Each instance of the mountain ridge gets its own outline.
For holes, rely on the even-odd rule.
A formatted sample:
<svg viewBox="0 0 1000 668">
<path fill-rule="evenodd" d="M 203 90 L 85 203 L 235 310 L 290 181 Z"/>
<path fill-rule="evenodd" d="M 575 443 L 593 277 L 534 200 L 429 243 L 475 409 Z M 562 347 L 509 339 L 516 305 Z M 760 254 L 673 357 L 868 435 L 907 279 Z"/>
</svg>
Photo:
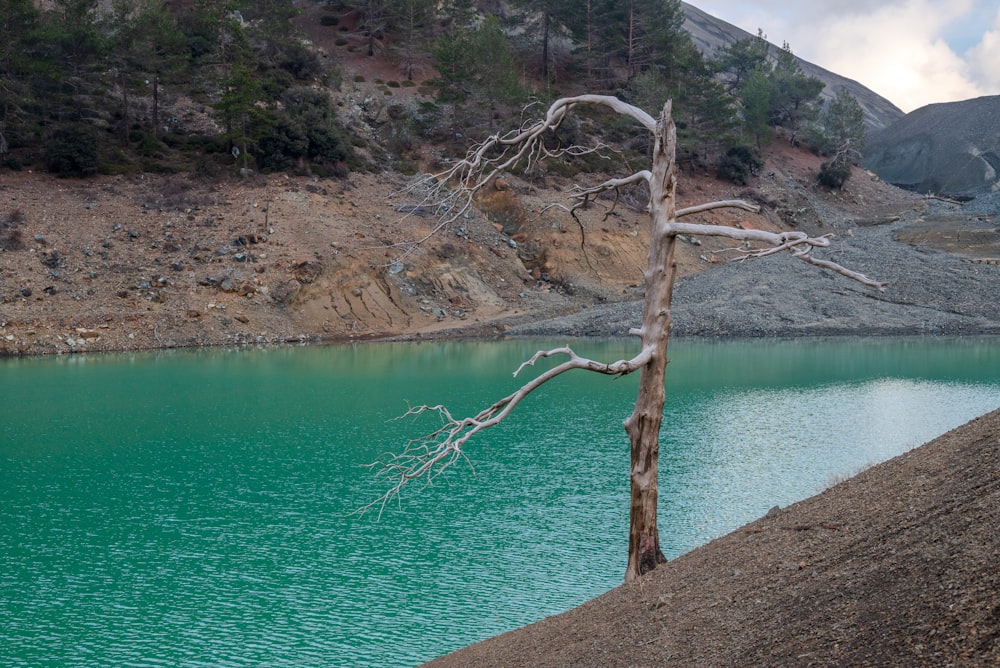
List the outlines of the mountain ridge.
<svg viewBox="0 0 1000 668">
<path fill-rule="evenodd" d="M 915 110 L 890 126 L 869 136 L 865 151 L 865 165 L 889 183 L 917 192 L 938 194 L 965 200 L 996 193 L 1000 187 L 1000 94 L 960 101 L 930 104 Z"/>
</svg>

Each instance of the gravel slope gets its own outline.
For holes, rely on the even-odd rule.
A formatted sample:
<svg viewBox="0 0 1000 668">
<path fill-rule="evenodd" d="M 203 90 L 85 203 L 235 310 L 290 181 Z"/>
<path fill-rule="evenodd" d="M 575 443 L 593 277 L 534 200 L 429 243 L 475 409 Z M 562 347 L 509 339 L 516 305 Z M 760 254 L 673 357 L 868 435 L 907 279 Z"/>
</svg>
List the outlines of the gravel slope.
<svg viewBox="0 0 1000 668">
<path fill-rule="evenodd" d="M 799 261 L 787 255 L 731 264 L 681 279 L 675 289 L 672 332 L 676 335 L 755 337 L 762 336 L 1000 334 L 1000 266 L 995 259 L 905 243 L 898 238 L 913 235 L 930 216 L 955 226 L 978 225 L 984 235 L 998 236 L 992 215 L 971 217 L 952 204 L 929 203 L 928 210 L 888 224 L 854 227 L 836 238 L 830 248 L 816 254 L 888 284 L 882 292 Z M 516 326 L 508 330 L 511 335 L 623 336 L 640 321 L 641 302 L 598 306 L 574 315 Z"/>
</svg>

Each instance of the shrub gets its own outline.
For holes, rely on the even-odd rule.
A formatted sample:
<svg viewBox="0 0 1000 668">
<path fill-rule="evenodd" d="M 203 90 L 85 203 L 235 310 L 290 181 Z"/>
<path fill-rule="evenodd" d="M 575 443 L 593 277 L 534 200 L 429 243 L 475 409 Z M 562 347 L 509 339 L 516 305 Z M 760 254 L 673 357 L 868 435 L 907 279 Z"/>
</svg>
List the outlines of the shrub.
<svg viewBox="0 0 1000 668">
<path fill-rule="evenodd" d="M 320 18 L 320 24 L 323 26 L 337 26 L 339 23 L 339 17 L 331 15 L 325 15 Z"/>
<path fill-rule="evenodd" d="M 353 150 L 347 135 L 336 121 L 331 99 L 328 93 L 304 87 L 290 89 L 282 96 L 283 108 L 276 116 L 266 135 L 260 142 L 260 159 L 263 169 L 271 171 L 281 171 L 306 162 L 316 165 L 347 163 L 353 159 Z M 340 168 L 328 170 L 335 174 L 340 172 Z"/>
<path fill-rule="evenodd" d="M 833 189 L 841 189 L 851 175 L 851 170 L 850 165 L 839 161 L 829 161 L 822 164 L 818 177 L 818 183 L 823 186 Z"/>
<path fill-rule="evenodd" d="M 295 42 L 282 43 L 275 59 L 278 67 L 294 76 L 298 81 L 308 81 L 319 77 L 322 72 L 322 65 L 317 54 L 301 43 Z"/>
<path fill-rule="evenodd" d="M 763 163 L 757 151 L 749 146 L 734 146 L 727 150 L 726 154 L 722 157 L 717 167 L 717 174 L 718 178 L 726 180 L 738 185 L 747 185 L 751 177 L 757 174 Z"/>
<path fill-rule="evenodd" d="M 46 168 L 51 172 L 60 176 L 90 176 L 96 174 L 99 169 L 98 142 L 92 130 L 85 126 L 73 125 L 56 129 L 49 138 L 45 147 Z"/>
<path fill-rule="evenodd" d="M 278 99 L 284 91 L 293 86 L 295 82 L 294 76 L 288 71 L 281 69 L 271 69 L 261 77 L 261 85 L 265 96 L 271 99 Z"/>
</svg>

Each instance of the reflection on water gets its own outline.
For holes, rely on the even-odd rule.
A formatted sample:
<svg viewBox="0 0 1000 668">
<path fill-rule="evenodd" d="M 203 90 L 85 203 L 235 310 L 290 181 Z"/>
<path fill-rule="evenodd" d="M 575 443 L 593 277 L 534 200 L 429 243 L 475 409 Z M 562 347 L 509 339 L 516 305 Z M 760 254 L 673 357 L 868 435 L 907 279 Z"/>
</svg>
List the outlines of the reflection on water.
<svg viewBox="0 0 1000 668">
<path fill-rule="evenodd" d="M 478 410 L 517 386 L 510 373 L 540 344 L 521 342 L 380 345 L 252 351 L 205 351 L 2 361 L 0 371 L 0 665 L 406 666 L 566 609 L 621 583 L 627 531 L 628 451 L 621 422 L 630 412 L 638 379 L 577 375 L 560 378 L 528 399 L 509 422 L 483 435 L 469 452 L 474 469 L 457 470 L 388 509 L 381 522 L 351 514 L 381 489 L 363 464 L 434 427 L 433 421 L 392 420 L 413 403 L 448 403 L 456 412 Z M 768 511 L 819 491 L 832 479 L 893 456 L 1000 405 L 1000 347 L 991 339 L 836 341 L 675 342 L 672 346 L 661 462 L 661 533 L 668 556 L 673 557 Z M 635 341 L 575 342 L 580 353 L 606 360 L 630 356 Z"/>
</svg>

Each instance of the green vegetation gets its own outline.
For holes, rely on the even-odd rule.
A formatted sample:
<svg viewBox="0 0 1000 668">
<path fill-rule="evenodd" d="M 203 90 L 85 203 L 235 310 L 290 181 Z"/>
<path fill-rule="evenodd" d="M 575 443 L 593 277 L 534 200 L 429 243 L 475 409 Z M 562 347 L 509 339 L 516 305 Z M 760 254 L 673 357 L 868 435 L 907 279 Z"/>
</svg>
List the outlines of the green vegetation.
<svg viewBox="0 0 1000 668">
<path fill-rule="evenodd" d="M 865 133 L 864 124 L 864 113 L 859 103 L 851 94 L 841 89 L 820 116 L 819 122 L 812 128 L 811 138 L 815 149 L 822 155 L 830 157 L 822 166 L 819 178 L 820 184 L 835 189 L 842 187 L 850 175 L 850 165 L 860 163 L 864 148 Z"/>
<path fill-rule="evenodd" d="M 855 107 L 839 97 L 824 111 L 818 101 L 822 83 L 803 74 L 787 43 L 780 51 L 769 46 L 763 34 L 734 44 L 707 61 L 684 30 L 680 0 L 592 0 L 584 5 L 566 0 L 512 0 L 501 18 L 489 7 L 466 0 L 347 0 L 314 2 L 319 12 L 312 20 L 343 48 L 322 57 L 294 31 L 297 5 L 285 0 L 55 0 L 41 8 L 30 0 L 6 0 L 0 7 L 5 38 L 0 45 L 0 169 L 42 168 L 67 176 L 139 170 L 161 171 L 286 170 L 333 175 L 364 166 L 356 148 L 377 158 L 407 155 L 406 169 L 414 169 L 420 143 L 457 144 L 463 150 L 468 139 L 506 126 L 527 105 L 581 90 L 618 96 L 655 113 L 666 99 L 674 100 L 680 166 L 713 171 L 741 183 L 756 169 L 740 152 L 765 145 L 778 133 L 794 142 L 804 138 L 830 161 L 831 175 L 843 174 L 856 159 L 863 137 Z M 351 133 L 347 128 L 360 120 L 338 97 L 340 56 L 385 58 L 399 69 L 399 80 L 378 81 L 376 94 L 397 109 L 386 132 Z M 564 144 L 597 138 L 613 143 L 626 157 L 648 150 L 642 140 L 596 119 L 552 138 Z M 553 174 L 604 168 L 603 162 L 566 159 L 564 164 L 547 166 Z M 380 137 L 385 146 L 368 146 L 367 136 Z M 355 74 L 354 84 L 366 84 L 363 74 Z M 397 98 L 405 90 L 418 99 Z"/>
<path fill-rule="evenodd" d="M 9 168 L 40 166 L 64 176 L 84 176 L 101 172 L 116 173 L 133 169 L 165 171 L 202 167 L 256 169 L 272 164 L 261 155 L 262 143 L 286 116 L 283 106 L 287 90 L 335 83 L 335 73 L 292 32 L 293 3 L 264 0 L 198 0 L 186 4 L 156 0 L 56 0 L 42 9 L 30 0 L 7 0 L 0 4 L 0 22 L 5 36 L 0 45 L 0 165 Z M 332 99 L 327 95 L 326 132 L 334 117 Z M 306 152 L 327 160 L 328 150 Z M 351 141 L 339 141 L 352 154 Z M 334 134 L 346 134 L 339 125 Z"/>
</svg>

